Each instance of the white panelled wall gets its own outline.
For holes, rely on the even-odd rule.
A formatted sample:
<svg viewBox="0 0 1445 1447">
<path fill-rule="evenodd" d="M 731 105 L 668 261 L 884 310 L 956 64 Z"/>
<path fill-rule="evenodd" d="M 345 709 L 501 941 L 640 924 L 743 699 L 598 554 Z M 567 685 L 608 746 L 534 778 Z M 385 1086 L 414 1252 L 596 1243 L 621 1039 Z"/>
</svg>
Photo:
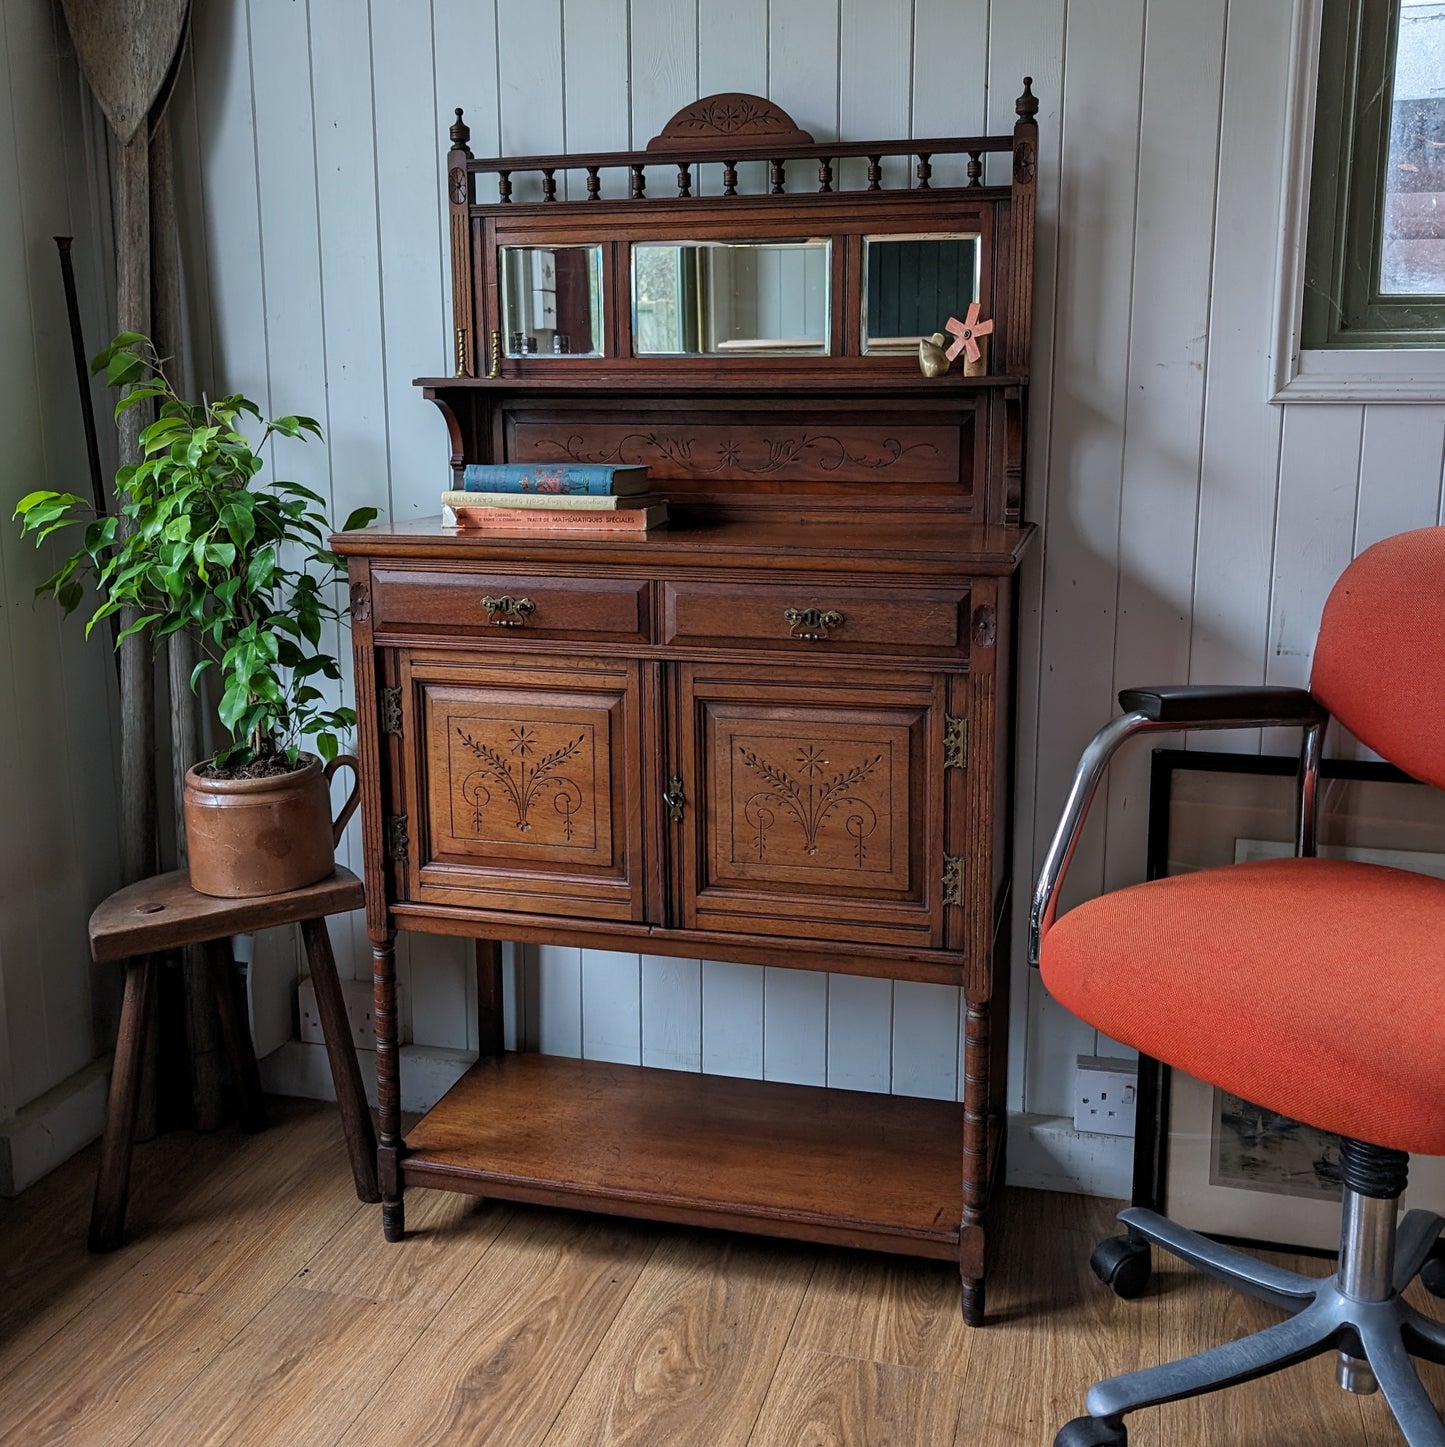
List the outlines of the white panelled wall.
<svg viewBox="0 0 1445 1447">
<path fill-rule="evenodd" d="M 39 488 L 88 492 L 87 464 L 55 235 L 72 236 L 79 300 L 88 338 L 98 344 L 114 313 L 102 118 L 85 90 L 57 7 L 48 0 L 3 0 L 0 10 L 0 773 L 0 1196 L 21 1189 L 98 1133 L 103 1115 L 106 1068 L 98 1063 L 114 1034 L 117 975 L 112 966 L 98 971 L 90 964 L 85 924 L 92 906 L 118 883 L 114 757 L 115 709 L 113 671 L 103 646 L 86 646 L 81 626 L 32 594 L 59 563 L 66 533 L 37 552 L 9 520 L 20 497 Z M 105 395 L 96 392 L 104 429 Z"/>
<path fill-rule="evenodd" d="M 191 336 L 201 381 L 321 418 L 327 446 L 277 444 L 277 465 L 328 494 L 336 518 L 367 502 L 398 519 L 435 514 L 448 451 L 444 426 L 410 379 L 445 371 L 450 357 L 442 159 L 453 106 L 465 106 L 475 154 L 642 146 L 681 104 L 718 89 L 765 93 L 821 139 L 1007 130 L 1025 72 L 1041 101 L 1038 278 L 1028 513 L 1044 530 L 1025 567 L 1019 649 L 1016 941 L 1030 881 L 1081 746 L 1110 713 L 1118 687 L 1155 682 L 1304 682 L 1322 597 L 1345 560 L 1380 535 L 1440 520 L 1445 406 L 1337 405 L 1281 408 L 1268 402 L 1292 6 L 1289 0 L 369 0 L 205 0 L 174 103 Z M 728 964 L 559 948 L 530 951 L 510 973 L 517 1037 L 549 1052 L 950 1098 L 960 1092 L 958 992 L 946 988 Z M 1119 1051 L 1045 998 L 1015 944 L 1009 1102 L 1025 1123 L 1072 1113 L 1075 1056 Z M 399 963 L 416 1042 L 457 1051 L 476 1045 L 470 958 L 458 941 L 404 938 Z M 1148 762 L 1143 748 L 1117 765 L 1074 866 L 1075 899 L 1143 875 Z M 0 710 L 0 768 L 17 742 L 65 737 L 68 766 L 52 785 L 20 780 L 32 825 L 53 787 L 80 835 L 89 824 L 89 741 L 31 705 Z M 1126 1191 L 1125 1147 L 1076 1148 L 1048 1130 L 1016 1132 L 1016 1176 Z M 358 979 L 369 965 L 356 923 L 338 942 Z M 45 0 L 4 0 L 5 17 L 45 15 Z M 1215 746 L 1254 750 L 1277 741 L 1233 733 Z M 5 921 L 0 966 L 26 944 Z M 33 392 L 66 385 L 52 356 Z M 0 260 L 10 266 L 7 211 L 0 203 Z M 1036 1147 L 1043 1139 L 1062 1152 L 1053 1168 Z M 0 135 L 0 202 L 10 184 Z"/>
<path fill-rule="evenodd" d="M 1282 0 L 580 0 L 216 0 L 197 9 L 194 54 L 181 88 L 193 310 L 214 385 L 255 389 L 271 407 L 318 412 L 329 446 L 283 459 L 331 495 L 336 515 L 371 501 L 397 519 L 436 513 L 446 434 L 409 379 L 447 369 L 449 318 L 441 157 L 454 105 L 465 106 L 475 154 L 642 146 L 683 102 L 727 88 L 768 94 L 821 139 L 1007 130 L 1024 73 L 1041 99 L 1039 266 L 1028 515 L 1045 525 L 1022 580 L 1017 878 L 1030 879 L 1082 743 L 1110 713 L 1117 688 L 1145 681 L 1303 682 L 1323 593 L 1351 553 L 1383 533 L 1440 518 L 1445 407 L 1369 405 L 1282 409 L 1267 402 L 1292 5 Z M 704 961 L 551 948 L 525 952 L 514 995 L 519 1034 L 535 1048 L 607 1059 L 951 1098 L 960 1090 L 958 997 L 953 989 Z M 1071 1114 L 1075 1056 L 1118 1050 L 1054 1006 L 1021 962 L 1014 980 L 1009 1097 L 1013 1111 L 1044 1118 Z M 1075 897 L 1142 876 L 1148 765 L 1143 749 L 1117 767 L 1075 866 Z M 401 963 L 415 1041 L 454 1049 L 472 1046 L 470 960 L 458 942 L 412 938 Z M 1065 1153 L 1055 1175 L 1122 1192 L 1128 1180 L 1124 1146 Z M 1020 1178 L 1050 1178 L 1050 1165 L 1024 1139 L 1014 1161 Z M 1230 735 L 1222 747 L 1259 749 L 1258 736 Z"/>
</svg>

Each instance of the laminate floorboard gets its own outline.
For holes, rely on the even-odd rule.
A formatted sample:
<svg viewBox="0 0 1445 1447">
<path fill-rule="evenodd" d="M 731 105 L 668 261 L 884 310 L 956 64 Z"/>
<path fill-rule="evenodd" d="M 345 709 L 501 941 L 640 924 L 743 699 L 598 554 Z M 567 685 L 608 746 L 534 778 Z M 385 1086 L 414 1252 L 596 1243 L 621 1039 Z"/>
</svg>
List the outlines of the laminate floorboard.
<svg viewBox="0 0 1445 1447">
<path fill-rule="evenodd" d="M 642 1444 L 646 1447 L 1047 1447 L 1060 1423 L 1079 1413 L 1092 1380 L 1200 1349 L 1278 1318 L 1274 1313 L 1166 1260 L 1144 1299 L 1123 1303 L 1093 1281 L 1086 1262 L 1094 1241 L 1110 1231 L 1111 1203 L 1046 1193 L 1008 1192 L 1001 1208 L 989 1283 L 989 1325 L 971 1332 L 960 1323 L 956 1274 L 937 1263 L 410 1191 L 406 1241 L 384 1243 L 377 1208 L 356 1202 L 334 1106 L 273 1101 L 274 1127 L 260 1136 L 171 1134 L 137 1149 L 129 1241 L 112 1256 L 89 1257 L 83 1244 L 97 1154 L 93 1147 L 0 1210 L 0 1444 L 302 1444 L 306 1447 L 484 1443 L 494 1447 Z M 1380 1397 L 1353 1398 L 1334 1389 L 1327 1357 L 1228 1392 L 1131 1416 L 1130 1447 L 1398 1447 L 1403 1440 Z M 1445 1368 L 1421 1368 L 1434 1399 L 1445 1403 Z M 1320 1274 L 1327 1263 L 1276 1254 L 1274 1261 Z M 1417 1285 L 1416 1305 L 1445 1317 Z"/>
</svg>

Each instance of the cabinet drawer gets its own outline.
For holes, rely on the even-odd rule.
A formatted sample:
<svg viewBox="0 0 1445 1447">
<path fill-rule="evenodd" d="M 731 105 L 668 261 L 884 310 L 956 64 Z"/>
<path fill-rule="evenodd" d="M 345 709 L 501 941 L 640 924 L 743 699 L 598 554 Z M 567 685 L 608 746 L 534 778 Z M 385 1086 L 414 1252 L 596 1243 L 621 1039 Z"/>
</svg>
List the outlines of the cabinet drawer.
<svg viewBox="0 0 1445 1447">
<path fill-rule="evenodd" d="M 437 572 L 382 568 L 371 572 L 374 627 L 379 634 L 466 636 L 511 645 L 532 636 L 583 641 L 647 642 L 648 629 L 647 582 L 643 580 L 470 572 Z"/>
<path fill-rule="evenodd" d="M 782 587 L 760 587 L 694 582 L 664 583 L 662 643 L 680 645 L 761 645 L 821 652 L 882 652 L 929 655 L 956 651 L 967 644 L 967 588 L 890 590 L 838 587 L 825 579 Z"/>
</svg>

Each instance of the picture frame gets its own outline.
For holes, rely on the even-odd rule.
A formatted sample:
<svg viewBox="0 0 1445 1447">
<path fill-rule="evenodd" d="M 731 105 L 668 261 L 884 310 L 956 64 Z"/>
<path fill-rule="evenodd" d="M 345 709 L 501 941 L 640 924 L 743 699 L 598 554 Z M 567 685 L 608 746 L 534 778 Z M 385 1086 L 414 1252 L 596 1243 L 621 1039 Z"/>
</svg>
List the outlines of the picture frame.
<svg viewBox="0 0 1445 1447">
<path fill-rule="evenodd" d="M 1338 1247 L 1340 1224 L 1337 1139 L 1246 1102 L 1141 1055 L 1132 1201 L 1209 1235 L 1260 1246 L 1333 1253 Z M 1253 859 L 1292 855 L 1298 762 L 1295 757 L 1158 749 L 1152 756 L 1146 874 L 1151 879 Z M 1445 878 L 1445 793 L 1425 787 L 1386 763 L 1327 759 L 1321 770 L 1318 821 L 1319 853 L 1407 868 Z M 1445 1212 L 1445 1159 L 1414 1157 L 1405 1204 Z"/>
</svg>

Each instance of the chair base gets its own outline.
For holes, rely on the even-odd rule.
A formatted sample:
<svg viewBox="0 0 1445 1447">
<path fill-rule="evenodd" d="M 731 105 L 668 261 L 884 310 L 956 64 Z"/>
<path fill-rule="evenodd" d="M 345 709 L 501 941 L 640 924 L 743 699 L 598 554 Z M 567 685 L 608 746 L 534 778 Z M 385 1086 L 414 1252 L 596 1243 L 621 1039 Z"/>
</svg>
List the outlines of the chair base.
<svg viewBox="0 0 1445 1447">
<path fill-rule="evenodd" d="M 1288 1319 L 1248 1337 L 1181 1360 L 1100 1382 L 1089 1391 L 1086 1401 L 1089 1416 L 1071 1421 L 1055 1436 L 1056 1447 L 1126 1447 L 1125 1415 L 1141 1408 L 1190 1397 L 1269 1374 L 1331 1350 L 1341 1351 L 1342 1375 L 1355 1391 L 1369 1391 L 1378 1383 L 1409 1447 L 1445 1447 L 1445 1425 L 1420 1383 L 1411 1357 L 1445 1363 L 1445 1327 L 1412 1308 L 1400 1295 L 1430 1259 L 1445 1222 L 1427 1211 L 1411 1211 L 1400 1221 L 1394 1243 L 1393 1290 L 1388 1281 L 1380 1299 L 1363 1300 L 1342 1290 L 1343 1272 L 1322 1279 L 1282 1270 L 1178 1226 L 1151 1211 L 1130 1208 L 1119 1215 L 1133 1239 L 1143 1238 L 1237 1289 L 1291 1313 Z"/>
</svg>

